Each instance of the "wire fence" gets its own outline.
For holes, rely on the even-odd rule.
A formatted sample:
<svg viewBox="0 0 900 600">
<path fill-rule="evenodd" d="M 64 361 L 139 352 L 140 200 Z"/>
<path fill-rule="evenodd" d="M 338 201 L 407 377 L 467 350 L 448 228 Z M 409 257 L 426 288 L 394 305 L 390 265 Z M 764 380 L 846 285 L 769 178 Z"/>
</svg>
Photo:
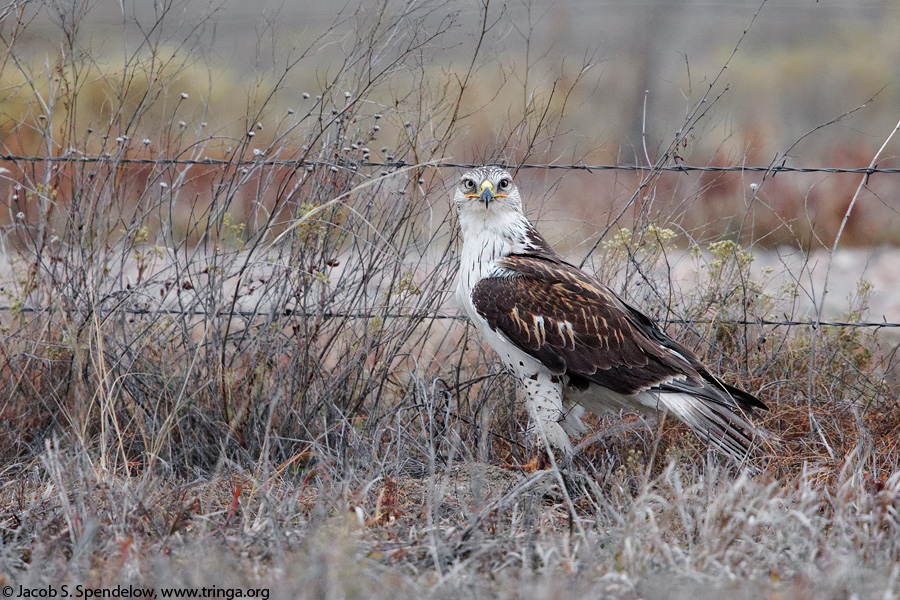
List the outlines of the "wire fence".
<svg viewBox="0 0 900 600">
<path fill-rule="evenodd" d="M 97 156 L 76 155 L 50 156 L 31 156 L 0 153 L 0 162 L 55 163 L 99 163 L 169 166 L 189 166 L 194 165 L 244 167 L 253 166 L 302 168 L 315 167 L 402 169 L 412 167 L 443 169 L 472 169 L 482 164 L 445 161 L 424 163 L 411 163 L 400 160 L 379 162 L 342 160 L 330 161 L 299 159 L 270 159 L 260 155 L 250 159 L 198 159 L 113 156 L 109 153 Z M 724 166 L 675 164 L 659 166 L 632 164 L 586 164 L 581 162 L 565 164 L 514 163 L 492 163 L 505 169 L 573 170 L 590 172 L 597 171 L 661 171 L 681 173 L 704 172 L 816 173 L 873 175 L 877 173 L 894 174 L 900 173 L 900 168 L 856 167 L 793 167 L 784 164 L 765 166 L 729 165 Z M 435 313 L 331 312 L 299 313 L 288 309 L 277 313 L 262 311 L 222 311 L 216 312 L 164 309 L 124 308 L 96 311 L 105 314 L 117 313 L 138 316 L 167 315 L 177 316 L 260 318 L 300 316 L 307 318 L 346 319 L 402 318 L 424 320 L 467 320 L 464 315 Z M 742 326 L 797 327 L 835 327 L 880 329 L 885 328 L 900 328 L 900 322 L 876 321 L 838 321 L 753 319 L 666 319 L 664 325 L 696 325 L 717 323 Z M 0 313 L 20 312 L 41 313 L 52 311 L 49 307 L 0 306 Z"/>
<path fill-rule="evenodd" d="M 101 163 L 168 166 L 186 166 L 195 165 L 244 167 L 253 166 L 292 167 L 297 168 L 306 167 L 373 168 L 399 169 L 413 167 L 441 169 L 472 169 L 483 164 L 439 161 L 438 162 L 412 163 L 401 160 L 389 161 L 367 161 L 339 160 L 331 161 L 300 159 L 271 159 L 262 154 L 251 159 L 236 158 L 226 159 L 202 158 L 198 159 L 134 157 L 112 155 L 88 156 L 63 155 L 59 156 L 31 156 L 7 154 L 0 154 L 0 161 L 36 163 Z M 515 169 L 602 171 L 659 171 L 688 173 L 693 172 L 730 172 L 807 173 L 856 174 L 871 175 L 877 173 L 900 174 L 900 168 L 856 167 L 794 167 L 783 164 L 766 166 L 730 165 L 725 166 L 672 164 L 659 166 L 635 164 L 586 164 L 580 162 L 563 164 L 520 163 L 492 163 L 502 168 Z"/>
<path fill-rule="evenodd" d="M 460 314 L 450 314 L 435 312 L 417 312 L 403 313 L 381 312 L 309 312 L 287 309 L 280 311 L 227 310 L 212 312 L 200 310 L 122 308 L 85 311 L 104 315 L 121 314 L 136 316 L 175 316 L 198 317 L 280 318 L 296 317 L 328 319 L 396 319 L 465 321 L 469 318 Z M 834 327 L 883 329 L 900 328 L 900 322 L 876 321 L 835 321 L 756 319 L 686 319 L 674 318 L 659 321 L 664 325 L 693 325 L 716 324 L 748 326 L 791 327 Z M 11 306 L 0 306 L 0 312 L 39 313 L 49 313 L 55 310 L 47 307 Z"/>
</svg>

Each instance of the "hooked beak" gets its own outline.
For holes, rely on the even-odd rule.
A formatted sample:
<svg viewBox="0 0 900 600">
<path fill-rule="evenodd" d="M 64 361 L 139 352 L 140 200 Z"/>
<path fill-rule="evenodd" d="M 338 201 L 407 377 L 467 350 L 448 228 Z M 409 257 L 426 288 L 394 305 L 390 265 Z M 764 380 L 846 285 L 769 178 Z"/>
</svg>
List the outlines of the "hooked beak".
<svg viewBox="0 0 900 600">
<path fill-rule="evenodd" d="M 487 208 L 490 202 L 494 197 L 493 184 L 488 180 L 484 180 L 481 185 L 481 191 L 479 196 L 484 203 L 486 208 Z"/>
</svg>

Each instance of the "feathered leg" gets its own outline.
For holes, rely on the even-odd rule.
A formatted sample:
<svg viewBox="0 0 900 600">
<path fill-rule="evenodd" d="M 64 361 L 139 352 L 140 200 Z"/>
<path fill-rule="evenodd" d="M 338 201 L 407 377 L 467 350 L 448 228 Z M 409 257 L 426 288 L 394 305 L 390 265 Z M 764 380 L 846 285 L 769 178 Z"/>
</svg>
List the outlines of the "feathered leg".
<svg viewBox="0 0 900 600">
<path fill-rule="evenodd" d="M 542 449 L 537 458 L 536 467 L 544 456 L 545 442 L 553 449 L 561 450 L 565 454 L 570 456 L 573 452 L 573 447 L 563 426 L 566 421 L 566 412 L 564 408 L 562 396 L 562 385 L 558 378 L 545 374 L 537 373 L 523 378 L 523 384 L 526 395 L 526 407 L 531 418 L 531 425 L 530 432 L 533 436 L 538 447 Z"/>
</svg>

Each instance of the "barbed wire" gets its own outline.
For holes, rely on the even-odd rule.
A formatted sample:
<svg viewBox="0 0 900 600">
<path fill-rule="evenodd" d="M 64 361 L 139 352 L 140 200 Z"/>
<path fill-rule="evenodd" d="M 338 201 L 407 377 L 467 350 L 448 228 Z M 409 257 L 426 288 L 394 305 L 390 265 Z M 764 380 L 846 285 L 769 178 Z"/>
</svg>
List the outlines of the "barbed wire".
<svg viewBox="0 0 900 600">
<path fill-rule="evenodd" d="M 268 159 L 261 156 L 253 159 L 215 159 L 155 158 L 108 156 L 35 156 L 0 154 L 0 162 L 63 163 L 97 163 L 172 166 L 225 166 L 242 167 L 255 166 L 278 167 L 332 167 L 355 170 L 361 168 L 378 168 L 395 169 L 415 167 L 442 169 L 471 169 L 482 165 L 474 163 L 446 162 L 412 163 L 400 160 L 379 162 L 342 160 L 330 161 L 299 159 Z M 860 174 L 871 175 L 877 173 L 900 174 L 900 168 L 856 167 L 795 167 L 783 165 L 763 166 L 732 165 L 720 166 L 709 165 L 705 166 L 677 164 L 660 166 L 633 164 L 600 164 L 590 165 L 582 163 L 559 164 L 525 163 L 491 163 L 503 168 L 517 169 L 604 171 L 651 171 L 655 170 L 671 172 L 736 172 L 807 173 Z"/>
<path fill-rule="evenodd" d="M 240 167 L 257 166 L 302 168 L 300 167 L 378 168 L 397 169 L 410 167 L 468 169 L 480 166 L 480 164 L 443 161 L 419 164 L 402 161 L 329 161 L 298 159 L 269 159 L 258 157 L 251 159 L 203 159 L 126 157 L 109 155 L 99 156 L 31 156 L 0 153 L 0 162 L 97 163 L 174 166 L 227 166 Z M 631 164 L 604 164 L 588 165 L 580 162 L 571 164 L 511 163 L 492 163 L 507 169 L 577 170 L 586 171 L 645 171 L 658 170 L 672 172 L 741 172 L 865 174 L 883 173 L 892 174 L 900 173 L 900 168 L 791 167 L 783 164 L 772 166 L 753 166 L 739 165 L 721 166 L 673 165 L 655 166 Z M 189 311 L 166 309 L 125 308 L 101 311 L 104 315 L 117 313 L 138 316 L 163 315 L 252 318 L 301 316 L 305 318 L 352 319 L 394 318 L 448 320 L 466 320 L 466 316 L 430 313 L 324 312 L 299 312 L 288 309 L 277 313 L 262 311 Z M 822 322 L 798 320 L 748 319 L 670 319 L 661 323 L 680 325 L 720 324 L 744 326 L 801 327 L 900 328 L 900 322 L 875 321 L 859 322 L 836 321 Z M 52 310 L 45 307 L 0 306 L 0 312 L 44 313 Z"/>
<path fill-rule="evenodd" d="M 447 314 L 432 312 L 393 313 L 365 312 L 336 312 L 328 311 L 320 312 L 298 311 L 290 309 L 275 312 L 244 310 L 210 312 L 201 310 L 123 308 L 92 311 L 105 315 L 118 314 L 142 316 L 236 317 L 247 318 L 294 317 L 333 319 L 374 319 L 453 320 L 464 321 L 469 318 L 460 314 Z M 657 321 L 662 325 L 686 325 L 715 324 L 749 326 L 792 327 L 841 327 L 864 328 L 900 328 L 900 322 L 876 321 L 834 321 L 755 319 L 723 319 L 704 318 L 700 319 L 670 319 Z M 0 312 L 41 313 L 54 311 L 48 307 L 9 306 L 0 306 Z M 93 312 L 85 309 L 85 313 Z"/>
</svg>

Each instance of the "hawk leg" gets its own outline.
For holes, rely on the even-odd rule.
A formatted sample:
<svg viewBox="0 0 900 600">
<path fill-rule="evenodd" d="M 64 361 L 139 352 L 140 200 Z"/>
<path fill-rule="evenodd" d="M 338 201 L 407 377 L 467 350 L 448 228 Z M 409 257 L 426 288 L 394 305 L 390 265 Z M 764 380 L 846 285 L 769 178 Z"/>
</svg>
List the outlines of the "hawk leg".
<svg viewBox="0 0 900 600">
<path fill-rule="evenodd" d="M 582 438 L 589 430 L 587 426 L 581 421 L 581 417 L 585 414 L 585 408 L 577 404 L 564 399 L 564 404 L 566 409 L 564 419 L 559 423 L 570 438 Z"/>
<path fill-rule="evenodd" d="M 564 408 L 562 397 L 562 385 L 559 378 L 548 374 L 537 373 L 523 378 L 523 382 L 526 395 L 526 407 L 531 418 L 532 425 L 530 431 L 539 447 L 544 447 L 546 443 L 568 455 L 573 454 L 573 448 L 566 429 L 574 424 L 576 420 L 580 425 L 580 420 L 576 416 L 573 423 L 567 423 L 567 413 Z"/>
</svg>

